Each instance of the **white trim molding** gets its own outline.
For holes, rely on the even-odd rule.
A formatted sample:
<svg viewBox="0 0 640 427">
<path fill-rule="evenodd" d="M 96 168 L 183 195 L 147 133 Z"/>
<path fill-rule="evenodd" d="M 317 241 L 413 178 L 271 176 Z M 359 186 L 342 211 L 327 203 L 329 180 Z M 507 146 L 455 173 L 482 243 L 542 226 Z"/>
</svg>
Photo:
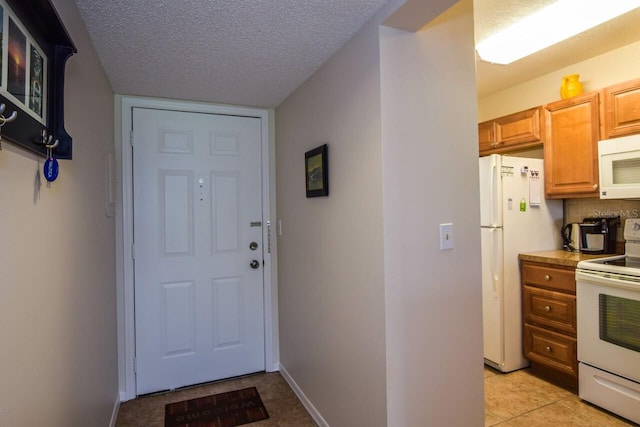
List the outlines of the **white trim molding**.
<svg viewBox="0 0 640 427">
<path fill-rule="evenodd" d="M 328 423 L 322 416 L 295 381 L 291 375 L 288 372 L 284 366 L 280 365 L 280 372 L 285 380 L 289 385 L 303 405 L 307 411 L 318 425 L 320 427 L 330 427 Z"/>
<path fill-rule="evenodd" d="M 116 427 L 117 419 L 119 411 L 120 405 L 120 400 L 116 394 L 116 398 L 112 412 L 111 421 L 110 419 L 109 427 Z"/>
<path fill-rule="evenodd" d="M 149 108 L 203 113 L 233 115 L 260 118 L 262 123 L 262 140 L 263 224 L 271 224 L 271 227 L 263 227 L 263 241 L 271 241 L 271 252 L 264 250 L 265 366 L 268 372 L 277 371 L 279 367 L 279 348 L 277 292 L 277 266 L 275 224 L 275 161 L 274 114 L 273 110 L 174 100 L 116 95 L 115 99 L 116 173 L 122 183 L 116 187 L 116 251 L 118 338 L 119 382 L 120 401 L 124 401 L 136 398 L 135 368 L 134 277 L 132 250 L 133 234 L 133 172 L 131 136 L 133 108 Z"/>
</svg>

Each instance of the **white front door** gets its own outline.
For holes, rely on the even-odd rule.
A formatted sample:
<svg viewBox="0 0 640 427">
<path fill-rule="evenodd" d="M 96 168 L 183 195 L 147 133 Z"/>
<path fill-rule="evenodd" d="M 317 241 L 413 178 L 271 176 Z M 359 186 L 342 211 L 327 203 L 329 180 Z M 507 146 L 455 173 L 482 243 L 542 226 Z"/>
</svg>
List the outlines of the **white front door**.
<svg viewBox="0 0 640 427">
<path fill-rule="evenodd" d="M 134 254 L 136 361 L 136 392 L 142 394 L 265 370 L 263 250 L 262 234 L 261 119 L 257 118 L 139 108 L 133 108 Z"/>
</svg>

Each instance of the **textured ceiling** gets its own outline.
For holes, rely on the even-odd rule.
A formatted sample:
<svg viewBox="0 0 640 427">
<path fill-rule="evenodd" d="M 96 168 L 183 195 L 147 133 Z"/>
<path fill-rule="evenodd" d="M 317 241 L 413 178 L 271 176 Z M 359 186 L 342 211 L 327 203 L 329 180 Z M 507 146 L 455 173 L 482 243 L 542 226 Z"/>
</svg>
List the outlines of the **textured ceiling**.
<svg viewBox="0 0 640 427">
<path fill-rule="evenodd" d="M 477 73 L 478 97 L 483 97 L 507 88 L 615 49 L 640 40 L 640 7 L 622 16 L 541 51 L 507 65 L 490 64 L 477 58 Z M 474 13 L 476 41 L 481 41 L 492 33 L 504 28 L 521 18 L 555 1 L 553 0 L 474 0 Z"/>
<path fill-rule="evenodd" d="M 388 0 L 75 0 L 114 91 L 120 94 L 149 96 L 263 107 L 276 107 L 369 20 Z M 640 8 L 630 13 L 566 41 L 508 65 L 497 65 L 477 60 L 478 97 L 482 97 L 633 42 L 640 40 Z M 555 0 L 474 0 L 475 38 L 479 40 Z"/>
<path fill-rule="evenodd" d="M 261 107 L 276 107 L 349 39 L 385 4 L 385 0 L 75 0 L 114 91 L 121 94 L 172 98 Z"/>
</svg>

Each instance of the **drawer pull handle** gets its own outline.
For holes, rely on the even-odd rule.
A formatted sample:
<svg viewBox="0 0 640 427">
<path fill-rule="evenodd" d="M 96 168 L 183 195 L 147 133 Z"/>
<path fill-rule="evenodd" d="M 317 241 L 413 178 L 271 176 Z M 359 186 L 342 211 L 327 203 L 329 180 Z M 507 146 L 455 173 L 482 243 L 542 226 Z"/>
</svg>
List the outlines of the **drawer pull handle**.
<svg viewBox="0 0 640 427">
<path fill-rule="evenodd" d="M 544 277 L 546 281 L 547 281 L 551 280 L 551 276 L 547 274 L 544 276 Z"/>
<path fill-rule="evenodd" d="M 549 346 L 546 346 L 545 349 L 547 352 L 551 352 L 552 350 L 553 349 Z"/>
<path fill-rule="evenodd" d="M 551 307 L 547 305 L 548 306 L 544 306 L 546 307 L 544 308 L 546 312 L 550 312 L 551 311 Z"/>
</svg>

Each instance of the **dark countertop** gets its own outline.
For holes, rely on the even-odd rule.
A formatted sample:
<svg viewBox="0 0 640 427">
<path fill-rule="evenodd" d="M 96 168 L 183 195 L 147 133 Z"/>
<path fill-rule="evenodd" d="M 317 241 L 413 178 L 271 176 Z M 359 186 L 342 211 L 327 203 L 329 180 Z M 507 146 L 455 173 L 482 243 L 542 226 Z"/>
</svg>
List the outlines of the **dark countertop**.
<svg viewBox="0 0 640 427">
<path fill-rule="evenodd" d="M 552 250 L 547 251 L 519 254 L 519 260 L 545 263 L 562 266 L 566 266 L 575 268 L 580 261 L 612 256 L 615 254 L 601 254 L 595 255 L 580 253 L 569 252 L 564 250 Z"/>
</svg>

